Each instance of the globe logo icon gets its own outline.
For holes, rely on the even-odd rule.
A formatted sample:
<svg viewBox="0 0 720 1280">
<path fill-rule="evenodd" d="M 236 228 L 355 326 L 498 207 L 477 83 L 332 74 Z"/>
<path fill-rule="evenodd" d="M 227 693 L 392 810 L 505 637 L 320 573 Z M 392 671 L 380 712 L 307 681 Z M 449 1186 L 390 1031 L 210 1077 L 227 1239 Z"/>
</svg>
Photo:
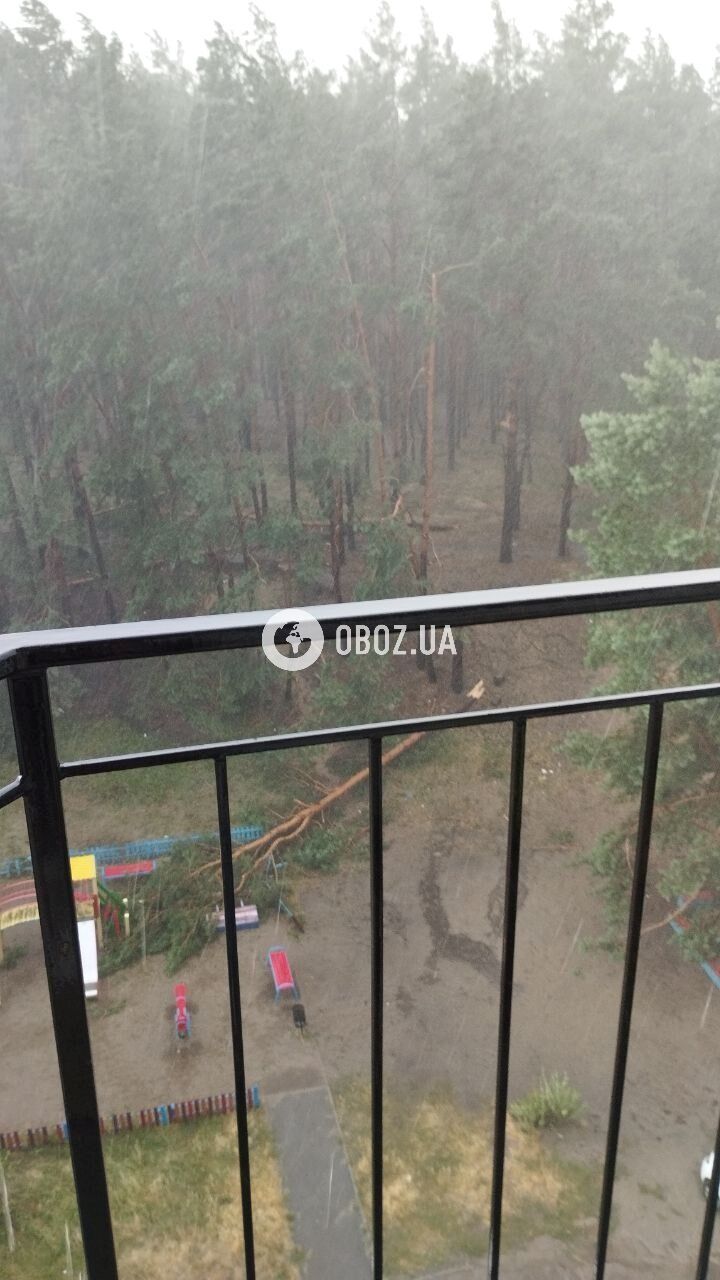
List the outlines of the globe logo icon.
<svg viewBox="0 0 720 1280">
<path fill-rule="evenodd" d="M 300 609 L 289 609 L 276 612 L 270 617 L 263 628 L 262 641 L 262 648 L 269 660 L 280 669 L 288 671 L 300 671 L 312 665 L 320 656 L 324 643 L 324 635 L 319 622 L 311 613 Z M 280 646 L 288 646 L 293 651 L 291 655 L 281 651 Z"/>
</svg>

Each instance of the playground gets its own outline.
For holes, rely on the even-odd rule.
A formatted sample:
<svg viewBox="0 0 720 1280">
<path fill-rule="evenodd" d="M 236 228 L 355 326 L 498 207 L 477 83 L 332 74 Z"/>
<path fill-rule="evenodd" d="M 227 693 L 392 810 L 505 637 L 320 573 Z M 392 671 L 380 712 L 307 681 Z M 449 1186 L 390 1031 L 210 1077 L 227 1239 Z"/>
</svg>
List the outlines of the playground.
<svg viewBox="0 0 720 1280">
<path fill-rule="evenodd" d="M 487 750 L 466 738 L 452 747 L 476 779 L 474 794 L 451 767 L 453 756 L 388 775 L 386 791 L 385 958 L 385 1065 L 396 1108 L 415 1106 L 418 1093 L 443 1094 L 476 1115 L 485 1114 L 494 1086 L 506 827 L 506 787 L 487 767 Z M 589 878 L 565 832 L 575 829 L 586 847 L 603 827 L 604 815 L 587 782 L 559 760 L 556 738 L 543 729 L 530 743 L 520 896 L 510 1098 L 524 1095 L 544 1071 L 565 1070 L 586 1104 L 583 1123 L 544 1139 L 550 1153 L 592 1169 L 602 1160 L 621 969 L 610 955 L 581 946 L 601 918 Z M 703 1208 L 695 1168 L 715 1125 L 717 1098 L 704 1082 L 713 1078 L 720 1010 L 709 982 L 697 966 L 680 962 L 667 929 L 650 932 L 643 940 L 624 1114 L 611 1256 L 641 1274 L 689 1276 Z M 305 928 L 299 933 L 284 913 L 273 912 L 237 934 L 248 1080 L 260 1081 L 264 1103 L 324 1086 L 343 1096 L 348 1081 L 369 1080 L 369 893 L 367 861 L 356 857 L 331 874 L 305 875 L 294 890 Z M 152 1106 L 172 1098 L 203 1096 L 231 1089 L 233 1078 L 224 938 L 222 934 L 169 979 L 160 955 L 101 979 L 98 1000 L 88 1005 L 101 1112 Z M 25 949 L 14 967 L 0 972 L 0 1013 L 4 1050 L 0 1064 L 0 1130 L 55 1122 L 62 1110 L 57 1076 L 46 1068 L 54 1053 L 39 928 L 31 922 L 16 926 L 12 941 Z M 552 1255 L 553 1214 L 538 1211 L 534 1229 L 539 1259 L 566 1256 L 567 1241 Z M 591 1256 L 594 1204 L 569 1233 L 579 1260 Z M 192 1029 L 178 1053 L 176 984 L 185 984 Z M 292 979 L 280 965 L 276 977 L 294 987 L 278 991 L 267 956 L 277 946 L 284 951 Z M 301 1034 L 292 1016 L 298 997 L 308 1023 Z M 412 1162 L 433 1158 L 416 1150 L 406 1157 L 406 1176 L 413 1181 Z M 364 797 L 357 795 L 352 818 L 360 821 Z M 353 1113 L 353 1142 L 360 1151 L 357 1114 Z M 648 903 L 649 916 L 662 916 L 662 904 Z"/>
</svg>

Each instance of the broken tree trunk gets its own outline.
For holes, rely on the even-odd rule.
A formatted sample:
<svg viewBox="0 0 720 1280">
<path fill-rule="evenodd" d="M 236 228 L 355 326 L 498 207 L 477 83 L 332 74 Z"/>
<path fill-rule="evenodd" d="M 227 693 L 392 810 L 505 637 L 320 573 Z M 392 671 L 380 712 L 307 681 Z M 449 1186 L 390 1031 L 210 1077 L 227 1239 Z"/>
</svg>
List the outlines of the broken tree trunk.
<svg viewBox="0 0 720 1280">
<path fill-rule="evenodd" d="M 300 806 L 296 811 L 259 838 L 239 846 L 233 852 L 233 860 L 251 858 L 236 880 L 236 892 L 240 893 L 249 879 L 265 861 L 273 855 L 279 847 L 295 839 L 304 832 L 312 821 L 322 816 L 328 808 L 369 778 L 369 767 L 365 767 L 328 791 L 316 801 Z M 423 731 L 408 735 L 382 755 L 382 766 L 388 765 L 426 736 Z M 196 875 L 218 866 L 217 860 L 197 868 Z"/>
</svg>

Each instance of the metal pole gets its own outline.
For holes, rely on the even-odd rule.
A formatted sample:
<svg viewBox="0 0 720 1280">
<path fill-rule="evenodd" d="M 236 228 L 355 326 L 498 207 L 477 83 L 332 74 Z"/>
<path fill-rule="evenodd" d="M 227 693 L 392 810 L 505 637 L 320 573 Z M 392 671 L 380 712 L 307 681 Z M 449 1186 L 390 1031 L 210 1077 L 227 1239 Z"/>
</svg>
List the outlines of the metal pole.
<svg viewBox="0 0 720 1280">
<path fill-rule="evenodd" d="M 235 1083 L 237 1128 L 246 1280 L 255 1280 L 256 1274 L 254 1243 L 246 1085 L 237 936 L 235 917 L 235 893 L 227 763 L 223 757 L 215 761 L 216 791 L 220 845 L 231 1026 Z"/>
<path fill-rule="evenodd" d="M 145 916 L 144 899 L 140 898 L 138 901 L 140 912 L 140 924 L 141 948 L 142 966 L 145 967 L 146 961 L 146 931 Z"/>
<path fill-rule="evenodd" d="M 384 919 L 383 902 L 383 804 L 382 781 L 382 739 L 378 737 L 369 739 L 370 856 L 371 956 L 371 1134 L 372 1196 L 373 1280 L 383 1280 L 383 1029 L 384 1025 L 383 966 Z"/>
<path fill-rule="evenodd" d="M 513 726 L 505 885 L 502 962 L 501 975 L 494 1125 L 493 1163 L 488 1254 L 488 1280 L 498 1280 L 500 1272 L 500 1258 L 508 1089 L 517 912 L 522 821 L 526 732 L 526 720 L 518 719 Z"/>
<path fill-rule="evenodd" d="M 596 1270 L 596 1280 L 604 1280 L 606 1264 L 625 1079 L 629 1047 L 632 1012 L 641 933 L 662 727 L 663 703 L 655 703 L 650 708 L 646 739 L 644 766 L 632 886 L 631 890 L 619 1017 L 599 1216 Z"/>
<path fill-rule="evenodd" d="M 707 1202 L 703 1222 L 696 1274 L 696 1280 L 707 1280 L 714 1227 L 718 1205 L 718 1197 L 720 1189 L 720 1121 L 719 1119 L 714 1150 L 713 1166 L 707 1193 Z"/>
<path fill-rule="evenodd" d="M 118 1280 L 87 1016 L 79 942 L 48 685 L 45 671 L 34 671 L 10 676 L 8 687 L 20 767 L 24 781 L 24 801 L 48 983 L 50 1003 L 84 1250 L 89 1280 Z"/>
</svg>

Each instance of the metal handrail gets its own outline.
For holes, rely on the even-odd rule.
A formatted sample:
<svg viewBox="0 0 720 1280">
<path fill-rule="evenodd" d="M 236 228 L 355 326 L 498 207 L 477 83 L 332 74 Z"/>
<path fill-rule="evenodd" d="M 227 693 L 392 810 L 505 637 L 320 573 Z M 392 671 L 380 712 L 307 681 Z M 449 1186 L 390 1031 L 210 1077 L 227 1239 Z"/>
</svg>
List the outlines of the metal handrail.
<svg viewBox="0 0 720 1280">
<path fill-rule="evenodd" d="M 662 729 L 665 703 L 720 697 L 720 683 L 643 691 L 305 731 L 65 762 L 57 760 L 47 670 L 62 666 L 258 647 L 270 611 L 13 634 L 0 638 L 0 679 L 6 678 L 14 724 L 20 776 L 0 790 L 0 808 L 24 800 L 71 1155 L 89 1280 L 118 1280 L 84 994 L 61 791 L 62 779 L 203 760 L 214 761 L 223 890 L 233 1057 L 237 1098 L 245 1098 L 242 1005 L 234 927 L 234 882 L 227 765 L 231 756 L 356 740 L 367 742 L 370 807 L 371 1093 L 373 1280 L 383 1279 L 383 875 L 382 742 L 384 737 L 505 723 L 513 725 L 498 1034 L 488 1280 L 500 1280 L 502 1218 L 509 1061 L 521 843 L 526 728 L 528 720 L 634 707 L 648 707 L 644 766 L 598 1223 L 595 1280 L 604 1279 Z M 720 569 L 314 607 L 312 611 L 329 639 L 341 625 L 404 626 L 409 632 L 427 624 L 470 626 L 705 602 L 720 599 Z M 240 1104 L 236 1111 L 247 1280 L 255 1280 L 251 1181 L 246 1108 Z M 720 1129 L 718 1125 L 714 1168 L 698 1254 L 696 1280 L 707 1280 L 720 1173 Z"/>
<path fill-rule="evenodd" d="M 340 625 L 405 625 L 410 632 L 429 622 L 439 625 L 469 626 L 704 602 L 720 598 L 720 568 L 550 584 L 307 607 L 320 622 L 326 638 L 332 638 Z M 261 611 L 13 633 L 0 637 L 0 676 L 24 669 L 39 669 L 139 658 L 161 657 L 260 646 L 263 627 L 275 611 Z"/>
</svg>

